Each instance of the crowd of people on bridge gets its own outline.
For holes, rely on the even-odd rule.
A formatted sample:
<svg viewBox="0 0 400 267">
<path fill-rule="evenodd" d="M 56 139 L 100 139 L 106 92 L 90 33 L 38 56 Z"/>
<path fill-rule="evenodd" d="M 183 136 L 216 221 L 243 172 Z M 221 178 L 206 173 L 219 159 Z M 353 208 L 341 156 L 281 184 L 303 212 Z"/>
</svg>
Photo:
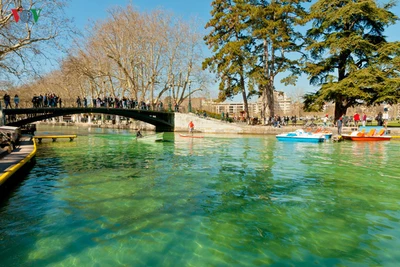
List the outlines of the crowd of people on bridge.
<svg viewBox="0 0 400 267">
<path fill-rule="evenodd" d="M 117 108 L 132 109 L 149 110 L 153 110 L 151 105 L 150 100 L 144 101 L 139 101 L 135 99 L 131 98 L 124 97 L 120 98 L 116 97 L 115 98 L 111 97 L 107 97 L 101 98 L 100 97 L 92 99 L 92 107 L 98 107 L 98 108 L 102 107 Z M 158 111 L 164 111 L 164 106 L 162 102 L 158 101 L 154 108 Z M 82 102 L 79 96 L 76 101 L 77 106 L 80 107 L 82 106 Z M 85 96 L 83 99 L 83 107 L 87 107 L 88 102 Z"/>
<path fill-rule="evenodd" d="M 32 99 L 32 103 L 34 108 L 50 107 L 54 108 L 55 107 L 62 107 L 62 101 L 61 97 L 60 97 L 55 94 L 45 94 L 43 95 L 41 94 L 38 96 L 35 94 Z"/>
<path fill-rule="evenodd" d="M 61 97 L 53 93 L 45 94 L 36 94 L 32 97 L 31 102 L 33 108 L 44 108 L 48 107 L 52 108 L 71 107 L 82 107 L 87 108 L 90 106 L 99 108 L 103 107 L 112 108 L 137 109 L 144 110 L 148 110 L 165 111 L 163 102 L 159 101 L 156 104 L 153 109 L 150 100 L 144 101 L 137 101 L 136 99 L 124 97 L 121 98 L 115 97 L 92 98 L 91 104 L 87 97 L 82 97 L 78 96 L 75 101 L 68 101 L 68 103 L 64 103 Z M 4 102 L 5 108 L 13 108 L 11 101 L 11 97 L 6 93 L 3 98 Z M 17 93 L 14 98 L 14 107 L 17 108 L 19 107 L 20 100 Z M 179 107 L 176 103 L 175 106 L 174 111 L 179 111 Z"/>
</svg>

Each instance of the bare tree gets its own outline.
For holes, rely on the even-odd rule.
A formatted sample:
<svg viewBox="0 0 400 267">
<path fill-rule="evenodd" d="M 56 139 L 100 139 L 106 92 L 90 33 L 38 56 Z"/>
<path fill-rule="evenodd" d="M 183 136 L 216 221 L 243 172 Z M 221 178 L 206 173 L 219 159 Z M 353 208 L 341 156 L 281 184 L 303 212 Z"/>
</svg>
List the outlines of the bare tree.
<svg viewBox="0 0 400 267">
<path fill-rule="evenodd" d="M 0 77 L 15 76 L 20 77 L 26 74 L 37 74 L 40 66 L 42 67 L 43 61 L 48 60 L 53 56 L 49 54 L 58 51 L 61 47 L 57 39 L 62 38 L 66 38 L 71 33 L 68 22 L 63 10 L 67 0 L 0 0 Z"/>
<path fill-rule="evenodd" d="M 76 40 L 67 57 L 61 62 L 59 70 L 53 71 L 41 78 L 39 83 L 31 93 L 55 92 L 64 98 L 75 98 L 79 95 L 93 98 L 109 96 L 121 98 L 126 97 L 133 98 L 139 101 L 149 101 L 153 108 L 160 101 L 171 94 L 169 101 L 173 101 L 180 105 L 189 95 L 189 84 L 192 84 L 190 94 L 204 89 L 206 82 L 201 67 L 201 35 L 193 29 L 200 28 L 193 22 L 188 23 L 162 10 L 156 10 L 146 13 L 141 13 L 129 5 L 125 7 L 115 7 L 109 10 L 110 17 L 106 20 L 95 22 L 93 26 L 88 29 L 86 36 Z"/>
<path fill-rule="evenodd" d="M 199 91 L 204 80 L 200 74 L 201 67 L 196 65 L 197 59 L 201 54 L 200 44 L 201 40 L 200 35 L 193 30 L 195 26 L 176 18 L 171 14 L 161 10 L 156 10 L 149 13 L 140 13 L 130 5 L 126 7 L 116 7 L 110 10 L 110 18 L 104 21 L 95 23 L 90 30 L 90 35 L 86 40 L 82 41 L 79 50 L 74 52 L 75 57 L 86 59 L 79 69 L 90 79 L 92 84 L 96 84 L 103 89 L 102 94 L 108 94 L 114 96 L 127 96 L 142 101 L 148 100 L 153 107 L 171 90 L 174 99 L 179 105 L 188 95 L 188 87 L 189 81 L 197 82 L 192 93 Z"/>
</svg>

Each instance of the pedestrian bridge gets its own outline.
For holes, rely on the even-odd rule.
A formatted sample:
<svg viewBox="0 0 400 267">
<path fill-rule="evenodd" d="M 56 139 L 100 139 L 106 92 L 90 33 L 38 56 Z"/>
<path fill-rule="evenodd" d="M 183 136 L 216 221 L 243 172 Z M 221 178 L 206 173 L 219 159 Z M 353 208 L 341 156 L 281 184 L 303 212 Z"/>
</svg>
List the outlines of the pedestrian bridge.
<svg viewBox="0 0 400 267">
<path fill-rule="evenodd" d="M 117 115 L 130 118 L 148 123 L 154 125 L 156 129 L 156 132 L 169 132 L 174 131 L 174 112 L 167 112 L 133 109 L 111 108 L 101 107 L 103 108 L 77 108 L 73 107 L 69 108 L 49 108 L 30 108 L 8 109 L 3 109 L 2 111 L 5 125 L 12 126 L 20 126 L 42 120 L 67 115 L 90 113 Z M 12 119 L 16 117 L 16 120 Z"/>
</svg>

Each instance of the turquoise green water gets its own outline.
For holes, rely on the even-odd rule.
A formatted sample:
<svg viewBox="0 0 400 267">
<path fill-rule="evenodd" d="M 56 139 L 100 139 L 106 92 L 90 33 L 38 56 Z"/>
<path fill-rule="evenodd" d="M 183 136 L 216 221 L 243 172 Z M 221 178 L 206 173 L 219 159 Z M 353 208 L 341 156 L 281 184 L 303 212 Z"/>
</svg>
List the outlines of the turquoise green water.
<svg viewBox="0 0 400 267">
<path fill-rule="evenodd" d="M 167 142 L 146 144 L 133 141 L 133 133 L 115 130 L 41 127 L 39 133 L 78 133 L 79 137 L 72 142 L 61 140 L 54 143 L 48 140 L 39 145 L 36 165 L 10 196 L 0 204 L 0 266 L 397 266 L 400 261 L 400 188 L 399 161 L 400 142 L 364 143 L 347 142 L 314 144 L 277 142 L 273 136 L 206 135 L 205 139 L 186 139 L 172 133 L 166 134 Z"/>
</svg>

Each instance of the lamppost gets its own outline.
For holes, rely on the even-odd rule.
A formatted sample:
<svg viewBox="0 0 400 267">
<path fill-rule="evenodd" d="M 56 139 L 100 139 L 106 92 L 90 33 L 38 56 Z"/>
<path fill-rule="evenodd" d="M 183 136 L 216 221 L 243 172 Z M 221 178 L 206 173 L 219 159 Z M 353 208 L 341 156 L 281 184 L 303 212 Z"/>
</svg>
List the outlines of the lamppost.
<svg viewBox="0 0 400 267">
<path fill-rule="evenodd" d="M 172 98 L 172 93 L 171 89 L 172 85 L 170 83 L 169 86 L 169 102 L 168 104 L 169 108 L 169 112 L 172 112 L 172 102 L 171 104 Z"/>
<path fill-rule="evenodd" d="M 188 108 L 188 112 L 190 113 L 192 112 L 191 97 L 191 80 L 189 80 L 189 97 Z"/>
</svg>

